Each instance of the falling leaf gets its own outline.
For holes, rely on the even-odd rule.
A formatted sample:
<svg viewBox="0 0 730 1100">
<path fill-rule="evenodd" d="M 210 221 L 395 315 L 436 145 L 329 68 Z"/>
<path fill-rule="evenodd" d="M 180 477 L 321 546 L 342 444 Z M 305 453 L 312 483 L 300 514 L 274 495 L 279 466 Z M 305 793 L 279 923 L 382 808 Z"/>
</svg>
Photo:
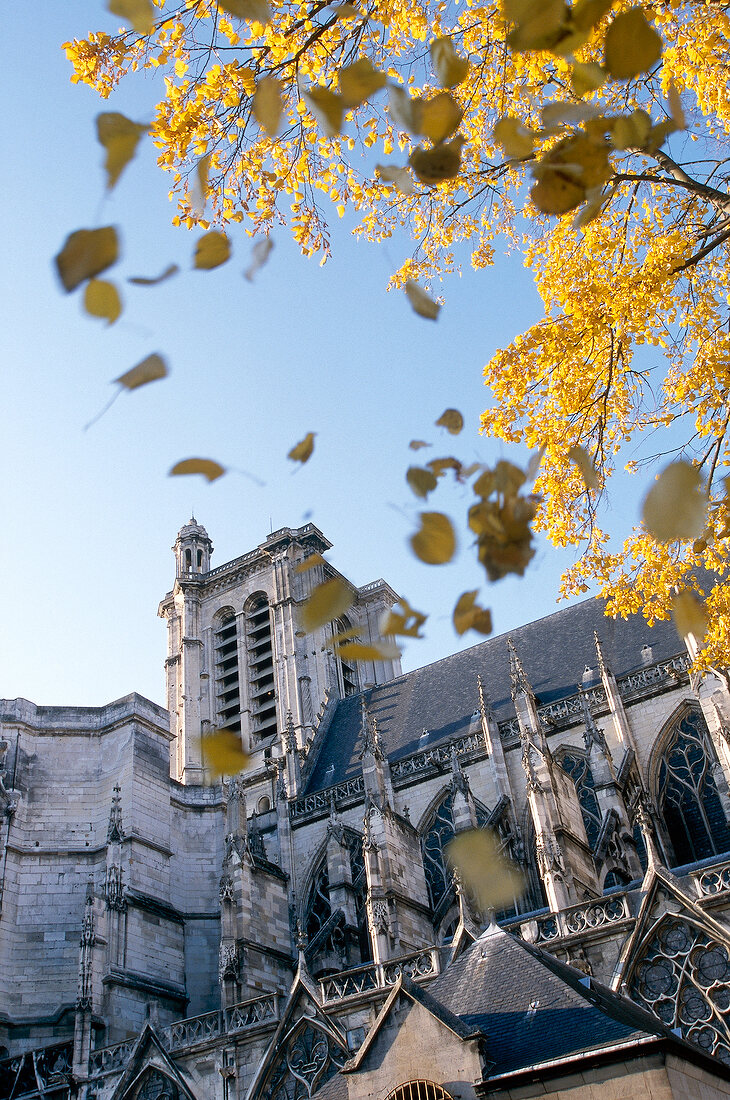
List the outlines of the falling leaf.
<svg viewBox="0 0 730 1100">
<path fill-rule="evenodd" d="M 571 87 L 574 94 L 580 97 L 600 88 L 605 82 L 607 78 L 607 74 L 601 66 L 594 62 L 586 63 L 574 62 L 571 71 Z"/>
<path fill-rule="evenodd" d="M 702 477 L 699 469 L 686 461 L 677 461 L 666 467 L 660 474 L 644 500 L 642 515 L 643 522 L 649 534 L 659 542 L 668 542 L 684 538 L 696 538 L 702 535 L 707 521 L 707 504 Z"/>
<path fill-rule="evenodd" d="M 173 263 L 168 266 L 159 276 L 153 277 L 130 277 L 127 281 L 131 284 L 141 286 L 155 286 L 160 284 L 178 273 L 180 269 L 178 265 Z"/>
<path fill-rule="evenodd" d="M 120 17 L 131 26 L 133 30 L 139 34 L 144 35 L 151 33 L 154 27 L 154 10 L 151 0 L 109 0 L 107 7 L 112 14 Z"/>
<path fill-rule="evenodd" d="M 127 389 L 132 390 L 150 382 L 167 377 L 168 369 L 160 354 L 153 353 L 139 363 L 114 381 Z"/>
<path fill-rule="evenodd" d="M 495 125 L 493 133 L 494 140 L 501 145 L 506 155 L 511 158 L 523 159 L 532 155 L 537 139 L 535 132 L 525 127 L 520 119 L 510 116 L 504 116 Z"/>
<path fill-rule="evenodd" d="M 294 569 L 295 573 L 300 574 L 308 571 L 317 566 L 326 564 L 326 561 L 321 554 L 314 552 L 316 553 L 311 554 L 303 561 L 297 564 Z"/>
<path fill-rule="evenodd" d="M 650 137 L 652 128 L 651 118 L 644 110 L 638 109 L 627 115 L 621 115 L 612 120 L 611 133 L 611 142 L 614 147 L 619 149 L 642 148 L 646 145 Z"/>
<path fill-rule="evenodd" d="M 441 416 L 435 423 L 436 426 L 444 426 L 450 434 L 457 435 L 462 431 L 464 423 L 463 416 L 458 410 L 451 408 L 447 408 Z"/>
<path fill-rule="evenodd" d="M 614 0 L 577 0 L 570 11 L 573 24 L 580 30 L 589 31 L 609 12 Z"/>
<path fill-rule="evenodd" d="M 87 283 L 84 294 L 84 307 L 87 313 L 93 316 L 106 319 L 109 325 L 113 324 L 118 318 L 122 311 L 122 305 L 119 293 L 116 286 L 112 283 L 104 280 L 92 279 Z"/>
<path fill-rule="evenodd" d="M 304 99 L 313 115 L 328 137 L 333 137 L 340 133 L 344 111 L 344 103 L 340 96 L 323 87 L 314 87 L 304 94 Z"/>
<path fill-rule="evenodd" d="M 436 320 L 440 310 L 440 305 L 432 300 L 426 292 L 413 279 L 408 279 L 404 285 L 404 289 L 413 310 L 419 315 L 428 319 Z"/>
<path fill-rule="evenodd" d="M 386 74 L 375 69 L 371 61 L 367 58 L 363 58 L 339 71 L 339 84 L 342 100 L 346 108 L 354 108 L 361 104 L 377 91 L 384 87 L 387 81 Z"/>
<path fill-rule="evenodd" d="M 530 191 L 531 199 L 540 211 L 547 214 L 562 214 L 577 207 L 586 197 L 587 192 L 604 184 L 611 175 L 608 144 L 602 134 L 598 137 L 582 131 L 559 142 L 532 170 L 538 181 Z"/>
<path fill-rule="evenodd" d="M 669 107 L 670 115 L 677 129 L 682 131 L 686 126 L 686 120 L 679 92 L 674 82 L 670 81 L 667 91 L 667 96 Z"/>
<path fill-rule="evenodd" d="M 451 142 L 438 145 L 431 149 L 425 149 L 421 146 L 416 147 L 409 157 L 409 164 L 413 169 L 418 179 L 428 187 L 456 177 L 459 173 L 461 162 L 461 151 L 465 140 L 461 136 L 457 136 Z"/>
<path fill-rule="evenodd" d="M 599 486 L 599 480 L 595 466 L 587 451 L 581 445 L 572 445 L 568 452 L 568 457 L 578 468 L 582 476 L 587 489 L 592 490 L 598 490 Z"/>
<path fill-rule="evenodd" d="M 252 111 L 258 123 L 270 138 L 274 138 L 278 132 L 283 108 L 281 93 L 281 81 L 269 76 L 264 76 L 257 84 L 252 103 Z"/>
<path fill-rule="evenodd" d="M 243 749 L 240 734 L 230 729 L 224 728 L 203 736 L 200 741 L 204 765 L 208 768 L 214 777 L 225 775 L 236 775 L 248 766 L 250 759 Z"/>
<path fill-rule="evenodd" d="M 333 635 L 333 643 L 336 648 L 353 639 L 359 639 L 362 633 L 362 628 L 358 627 L 352 627 L 348 629 Z"/>
<path fill-rule="evenodd" d="M 464 592 L 459 598 L 453 612 L 453 625 L 458 635 L 462 635 L 471 628 L 484 635 L 489 635 L 492 631 L 492 620 L 490 610 L 481 608 L 475 601 L 479 590 Z"/>
<path fill-rule="evenodd" d="M 209 190 L 209 171 L 211 163 L 212 154 L 206 154 L 197 161 L 195 173 L 196 181 L 194 189 L 193 205 L 196 217 L 202 218 L 204 212 Z"/>
<path fill-rule="evenodd" d="M 532 50 L 549 49 L 556 44 L 565 32 L 569 18 L 569 12 L 564 0 L 503 0 L 503 11 L 506 19 L 516 24 L 507 37 L 507 44 L 517 52 Z"/>
<path fill-rule="evenodd" d="M 250 263 L 244 273 L 245 278 L 249 281 L 253 281 L 255 274 L 265 265 L 274 246 L 274 242 L 270 237 L 266 236 L 257 241 L 252 248 Z"/>
<path fill-rule="evenodd" d="M 635 7 L 617 15 L 608 28 L 605 38 L 605 66 L 612 78 L 618 80 L 629 80 L 643 72 L 647 72 L 661 59 L 662 49 L 662 39 L 655 29 L 649 24 L 641 7 Z"/>
<path fill-rule="evenodd" d="M 388 84 L 389 111 L 398 127 L 407 131 L 412 134 L 421 134 L 420 122 L 423 105 L 423 99 L 410 97 L 406 89 L 394 84 Z"/>
<path fill-rule="evenodd" d="M 131 121 L 119 112 L 102 112 L 96 118 L 97 134 L 100 144 L 105 148 L 106 156 L 104 167 L 107 174 L 107 187 L 110 191 L 114 187 L 127 163 L 133 158 L 140 138 L 149 127 Z"/>
<path fill-rule="evenodd" d="M 299 608 L 299 620 L 301 627 L 306 633 L 310 633 L 346 612 L 353 603 L 354 595 L 352 588 L 341 578 L 331 578 L 314 588 L 311 594 Z"/>
<path fill-rule="evenodd" d="M 61 251 L 55 258 L 58 273 L 65 290 L 71 292 L 84 281 L 99 274 L 114 264 L 118 258 L 118 240 L 115 228 L 111 226 L 89 230 L 85 229 L 77 230 L 68 236 Z"/>
<path fill-rule="evenodd" d="M 225 233 L 221 231 L 213 230 L 204 235 L 197 243 L 194 258 L 194 268 L 202 270 L 208 270 L 216 268 L 226 262 L 230 257 L 230 243 Z"/>
<path fill-rule="evenodd" d="M 457 480 L 461 477 L 463 468 L 461 462 L 455 458 L 450 456 L 431 460 L 427 466 L 436 477 L 442 477 L 446 471 L 450 469 L 454 470 Z"/>
<path fill-rule="evenodd" d="M 415 495 L 422 498 L 426 498 L 429 492 L 433 491 L 437 486 L 437 479 L 431 471 L 418 467 L 409 467 L 406 473 L 406 478 L 411 489 Z"/>
<path fill-rule="evenodd" d="M 415 194 L 416 190 L 413 180 L 406 168 L 395 165 L 386 165 L 376 164 L 376 170 L 383 181 L 394 184 L 399 193 L 408 196 Z"/>
<path fill-rule="evenodd" d="M 435 565 L 448 563 L 453 557 L 456 549 L 456 539 L 454 530 L 450 519 L 442 513 L 425 512 L 420 514 L 421 527 L 409 540 L 414 553 L 420 560 L 426 563 Z"/>
<path fill-rule="evenodd" d="M 271 20 L 271 12 L 267 0 L 217 0 L 219 7 L 229 14 L 241 19 L 266 24 Z"/>
<path fill-rule="evenodd" d="M 490 908 L 498 909 L 508 906 L 521 897 L 525 888 L 524 876 L 518 866 L 504 858 L 500 850 L 499 838 L 488 829 L 476 829 L 461 832 L 450 841 L 446 849 L 446 857 L 450 865 L 456 869 L 462 882 L 469 892 L 474 895 L 483 911 Z"/>
<path fill-rule="evenodd" d="M 671 603 L 671 613 L 677 630 L 681 638 L 694 637 L 699 643 L 705 637 L 709 623 L 708 616 L 704 606 L 695 594 L 688 590 L 682 590 L 674 596 Z"/>
<path fill-rule="evenodd" d="M 411 450 L 417 451 L 423 448 L 431 446 L 431 444 L 425 441 L 419 440 L 411 440 L 408 445 Z"/>
<path fill-rule="evenodd" d="M 306 436 L 288 452 L 287 457 L 293 461 L 297 461 L 303 464 L 307 462 L 313 453 L 314 446 L 315 432 L 308 432 Z"/>
<path fill-rule="evenodd" d="M 445 88 L 450 88 L 461 84 L 467 76 L 469 64 L 468 60 L 461 57 L 455 51 L 452 40 L 447 37 L 441 37 L 432 41 L 430 45 L 430 51 L 433 67 L 440 84 Z"/>
<path fill-rule="evenodd" d="M 463 117 L 463 110 L 449 92 L 444 91 L 423 103 L 420 121 L 420 132 L 436 145 L 442 142 L 456 131 Z"/>
<path fill-rule="evenodd" d="M 424 637 L 419 632 L 421 627 L 426 621 L 427 616 L 411 607 L 407 600 L 402 596 L 393 607 L 385 611 L 381 617 L 379 628 L 383 635 L 407 636 L 417 638 Z"/>
<path fill-rule="evenodd" d="M 344 643 L 338 647 L 338 654 L 346 660 L 359 661 L 376 661 L 386 659 L 397 659 L 402 655 L 399 647 L 393 643 L 381 641 L 368 644 L 353 642 Z"/>
<path fill-rule="evenodd" d="M 175 464 L 170 470 L 168 476 L 172 476 L 196 474 L 202 474 L 210 483 L 220 477 L 226 472 L 224 467 L 214 460 L 205 458 L 195 457 L 189 459 L 183 460 Z"/>
<path fill-rule="evenodd" d="M 566 125 L 574 125 L 592 119 L 601 117 L 601 108 L 592 104 L 578 104 L 568 101 L 554 101 L 544 105 L 541 111 L 541 122 L 544 129 L 549 130 Z"/>
</svg>

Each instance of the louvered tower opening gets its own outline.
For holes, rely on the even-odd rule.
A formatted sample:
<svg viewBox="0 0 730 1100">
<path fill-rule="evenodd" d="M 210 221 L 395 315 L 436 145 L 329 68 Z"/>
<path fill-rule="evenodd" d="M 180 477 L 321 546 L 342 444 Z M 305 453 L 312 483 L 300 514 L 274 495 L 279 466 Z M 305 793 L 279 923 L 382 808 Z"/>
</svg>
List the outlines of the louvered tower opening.
<svg viewBox="0 0 730 1100">
<path fill-rule="evenodd" d="M 346 697 L 358 693 L 360 689 L 359 684 L 359 678 L 355 664 L 340 656 L 339 660 L 342 683 L 343 696 Z M 347 619 L 339 619 L 334 622 L 333 627 L 333 631 L 335 638 L 339 635 L 348 633 L 351 629 L 351 625 Z"/>
<path fill-rule="evenodd" d="M 220 726 L 237 731 L 241 730 L 240 705 L 240 686 L 236 619 L 233 613 L 229 613 L 220 623 L 214 634 L 214 653 L 217 721 Z"/>
<path fill-rule="evenodd" d="M 269 606 L 266 597 L 255 597 L 249 608 L 247 618 L 247 640 L 250 702 L 253 734 L 261 739 L 277 732 L 277 721 L 272 637 Z"/>
</svg>

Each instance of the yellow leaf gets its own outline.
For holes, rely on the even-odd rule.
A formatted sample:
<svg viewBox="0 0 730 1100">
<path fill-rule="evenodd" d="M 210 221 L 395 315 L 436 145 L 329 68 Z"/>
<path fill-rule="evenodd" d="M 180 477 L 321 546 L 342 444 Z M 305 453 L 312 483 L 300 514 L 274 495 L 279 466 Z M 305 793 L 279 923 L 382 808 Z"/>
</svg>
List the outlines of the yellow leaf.
<svg viewBox="0 0 730 1100">
<path fill-rule="evenodd" d="M 350 586 L 343 580 L 339 578 L 331 578 L 316 587 L 299 609 L 299 620 L 301 627 L 306 633 L 310 633 L 346 612 L 353 603 L 354 595 Z"/>
<path fill-rule="evenodd" d="M 707 503 L 702 477 L 698 468 L 685 461 L 677 461 L 666 467 L 660 474 L 644 500 L 642 515 L 643 522 L 649 534 L 659 542 L 668 542 L 684 538 L 696 538 L 702 535 L 707 521 Z"/>
<path fill-rule="evenodd" d="M 254 244 L 251 254 L 251 262 L 243 274 L 248 281 L 252 281 L 256 273 L 265 265 L 274 246 L 274 242 L 268 236 L 261 239 Z"/>
<path fill-rule="evenodd" d="M 595 466 L 587 451 L 581 445 L 572 445 L 568 452 L 568 457 L 578 468 L 582 476 L 587 489 L 592 490 L 598 490 L 599 486 L 599 480 Z"/>
<path fill-rule="evenodd" d="M 317 566 L 326 564 L 326 561 L 321 554 L 315 552 L 307 557 L 306 559 L 295 566 L 294 571 L 295 573 L 300 574 L 308 571 Z"/>
<path fill-rule="evenodd" d="M 106 157 L 104 167 L 107 174 L 107 187 L 110 191 L 114 187 L 127 163 L 133 158 L 141 135 L 146 132 L 147 127 L 133 122 L 119 112 L 101 112 L 96 119 L 98 141 L 106 149 Z"/>
<path fill-rule="evenodd" d="M 87 313 L 93 316 L 106 319 L 109 325 L 113 324 L 121 314 L 122 305 L 118 290 L 113 283 L 103 280 L 91 279 L 86 286 L 84 296 L 84 307 Z"/>
<path fill-rule="evenodd" d="M 178 462 L 170 469 L 169 476 L 187 475 L 194 474 L 201 474 L 210 482 L 214 481 L 225 473 L 225 468 L 214 460 L 196 457 Z"/>
<path fill-rule="evenodd" d="M 108 0 L 108 9 L 111 13 L 120 17 L 131 26 L 133 30 L 139 34 L 144 35 L 150 34 L 154 27 L 154 10 L 151 0 Z"/>
<path fill-rule="evenodd" d="M 564 0 L 503 0 L 503 7 L 505 18 L 515 23 L 515 28 L 508 34 L 507 43 L 512 49 L 518 52 L 536 49 L 548 49 L 557 43 L 564 33 L 568 23 L 569 12 Z"/>
<path fill-rule="evenodd" d="M 220 729 L 202 737 L 200 741 L 204 765 L 208 768 L 213 776 L 236 775 L 248 766 L 250 757 L 244 752 L 241 742 L 240 734 L 230 729 Z"/>
<path fill-rule="evenodd" d="M 418 632 L 426 620 L 427 616 L 412 608 L 406 599 L 401 597 L 395 605 L 383 613 L 379 626 L 381 633 L 385 635 L 405 636 L 419 638 L 424 637 Z"/>
<path fill-rule="evenodd" d="M 429 492 L 433 491 L 437 486 L 437 479 L 431 471 L 417 467 L 409 467 L 406 474 L 406 478 L 410 487 L 415 495 L 422 498 L 426 498 Z"/>
<path fill-rule="evenodd" d="M 173 263 L 168 266 L 159 276 L 153 277 L 130 277 L 127 281 L 131 284 L 141 286 L 153 286 L 158 285 L 180 272 L 178 265 Z"/>
<path fill-rule="evenodd" d="M 674 82 L 670 81 L 667 92 L 670 115 L 673 122 L 678 130 L 683 130 L 686 126 L 686 121 L 679 92 Z"/>
<path fill-rule="evenodd" d="M 431 41 L 430 48 L 432 63 L 439 82 L 445 88 L 453 87 L 462 83 L 467 76 L 469 65 L 468 60 L 461 57 L 455 51 L 452 40 L 446 36 Z"/>
<path fill-rule="evenodd" d="M 409 164 L 413 169 L 418 179 L 427 186 L 434 185 L 457 176 L 459 172 L 461 163 L 461 152 L 464 142 L 462 136 L 457 136 L 451 142 L 438 145 L 430 150 L 419 146 L 414 149 L 409 158 Z"/>
<path fill-rule="evenodd" d="M 306 436 L 288 452 L 287 457 L 293 461 L 297 461 L 303 464 L 307 462 L 313 453 L 314 446 L 315 432 L 308 432 Z"/>
<path fill-rule="evenodd" d="M 571 17 L 573 25 L 581 31 L 591 30 L 604 16 L 610 9 L 615 0 L 577 0 L 571 10 Z"/>
<path fill-rule="evenodd" d="M 271 18 L 271 12 L 267 0 L 217 0 L 219 7 L 229 14 L 240 19 L 267 24 Z"/>
<path fill-rule="evenodd" d="M 118 258 L 118 240 L 115 227 L 110 226 L 91 230 L 77 230 L 68 236 L 61 251 L 55 258 L 58 273 L 65 290 L 70 292 L 83 282 L 99 274 L 114 264 Z"/>
<path fill-rule="evenodd" d="M 494 140 L 501 145 L 506 155 L 511 158 L 521 159 L 531 156 L 538 136 L 533 131 L 525 127 L 519 118 L 504 116 L 495 125 L 493 133 Z"/>
<path fill-rule="evenodd" d="M 413 310 L 419 315 L 428 319 L 436 320 L 440 310 L 440 305 L 432 300 L 426 292 L 413 279 L 408 279 L 404 285 L 404 289 Z"/>
<path fill-rule="evenodd" d="M 420 440 L 411 440 L 409 443 L 409 448 L 412 450 L 417 451 L 423 448 L 431 446 L 431 444 L 427 442 Z"/>
<path fill-rule="evenodd" d="M 518 866 L 505 858 L 500 851 L 499 838 L 488 829 L 476 829 L 460 833 L 451 840 L 446 849 L 446 856 L 450 865 L 455 868 L 468 892 L 474 895 L 483 911 L 490 908 L 500 909 L 509 905 L 522 896 L 525 888 L 524 876 Z"/>
<path fill-rule="evenodd" d="M 571 71 L 571 86 L 575 95 L 580 97 L 601 87 L 607 79 L 607 74 L 598 63 L 582 63 L 574 62 Z"/>
<path fill-rule="evenodd" d="M 388 84 L 389 111 L 396 125 L 412 134 L 421 134 L 420 122 L 423 105 L 423 100 L 419 98 L 411 98 L 406 90 L 398 85 Z"/>
<path fill-rule="evenodd" d="M 428 564 L 445 564 L 453 558 L 456 548 L 456 537 L 451 521 L 447 516 L 441 513 L 426 512 L 420 513 L 421 527 L 409 540 L 414 553 L 420 560 Z"/>
<path fill-rule="evenodd" d="M 387 79 L 385 73 L 376 70 L 369 59 L 365 57 L 339 71 L 339 84 L 342 101 L 347 109 L 359 106 L 373 94 L 385 86 Z"/>
<path fill-rule="evenodd" d="M 643 148 L 649 140 L 652 128 L 651 117 L 644 111 L 638 108 L 629 115 L 621 115 L 612 120 L 611 129 L 611 142 L 614 147 L 620 149 Z"/>
<path fill-rule="evenodd" d="M 402 655 L 399 647 L 393 643 L 382 641 L 368 644 L 353 642 L 342 643 L 338 648 L 338 654 L 346 660 L 359 661 L 376 661 L 386 659 L 397 659 Z"/>
<path fill-rule="evenodd" d="M 399 193 L 408 196 L 412 195 L 416 193 L 416 189 L 412 179 L 406 168 L 395 165 L 386 165 L 376 164 L 376 170 L 381 178 L 386 182 L 394 184 Z"/>
<path fill-rule="evenodd" d="M 314 87 L 304 94 L 304 99 L 316 120 L 328 137 L 333 137 L 340 133 L 345 104 L 340 96 L 323 87 Z"/>
<path fill-rule="evenodd" d="M 617 15 L 610 25 L 606 34 L 604 60 L 606 68 L 613 79 L 622 80 L 629 80 L 641 73 L 649 71 L 661 58 L 662 50 L 662 39 L 655 29 L 649 24 L 641 7 L 635 7 Z"/>
<path fill-rule="evenodd" d="M 349 629 L 333 635 L 333 643 L 336 648 L 348 641 L 359 638 L 362 633 L 362 628 L 358 627 L 352 627 Z"/>
<path fill-rule="evenodd" d="M 435 423 L 436 426 L 442 426 L 446 428 L 450 434 L 457 435 L 462 431 L 464 423 L 462 414 L 457 409 L 447 408 Z"/>
<path fill-rule="evenodd" d="M 676 629 L 682 638 L 692 637 L 700 644 L 707 631 L 709 620 L 704 606 L 695 594 L 688 590 L 683 590 L 674 596 L 671 603 L 671 610 Z"/>
<path fill-rule="evenodd" d="M 152 381 L 166 377 L 169 372 L 165 363 L 159 354 L 153 353 L 114 381 L 130 391 Z"/>
<path fill-rule="evenodd" d="M 208 270 L 216 268 L 226 262 L 230 257 L 230 244 L 225 232 L 213 230 L 204 235 L 197 243 L 194 258 L 194 268 L 202 270 Z"/>
<path fill-rule="evenodd" d="M 275 137 L 278 132 L 283 108 L 281 94 L 281 84 L 279 80 L 269 76 L 264 76 L 258 83 L 252 100 L 252 111 L 258 123 L 270 138 Z"/>
<path fill-rule="evenodd" d="M 422 106 L 419 131 L 436 145 L 443 141 L 457 130 L 463 117 L 463 110 L 449 92 L 444 91 L 424 102 Z"/>
<path fill-rule="evenodd" d="M 585 200 L 588 191 L 603 185 L 611 175 L 608 144 L 602 134 L 596 137 L 585 132 L 580 132 L 559 142 L 532 170 L 538 181 L 530 191 L 531 198 L 538 210 L 548 214 L 561 214 L 573 209 Z"/>
<path fill-rule="evenodd" d="M 209 189 L 209 172 L 211 161 L 211 154 L 206 154 L 198 160 L 196 165 L 197 193 L 197 212 L 198 216 L 202 216 L 204 210 Z"/>
<path fill-rule="evenodd" d="M 453 612 L 453 625 L 458 635 L 462 635 L 471 628 L 484 635 L 489 635 L 492 631 L 492 622 L 490 610 L 481 608 L 475 601 L 479 590 L 464 592 L 459 598 Z"/>
</svg>

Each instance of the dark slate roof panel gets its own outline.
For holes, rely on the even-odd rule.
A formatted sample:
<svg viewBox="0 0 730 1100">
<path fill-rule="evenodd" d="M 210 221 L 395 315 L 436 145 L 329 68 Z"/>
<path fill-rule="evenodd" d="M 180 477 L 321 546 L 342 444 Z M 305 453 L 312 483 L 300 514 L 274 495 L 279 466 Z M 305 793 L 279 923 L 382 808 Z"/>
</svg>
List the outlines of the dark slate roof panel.
<svg viewBox="0 0 730 1100">
<path fill-rule="evenodd" d="M 491 928 L 428 987 L 430 996 L 461 1017 L 468 1026 L 479 1029 L 486 1036 L 486 1056 L 493 1064 L 490 1077 L 528 1068 L 536 1064 L 623 1042 L 634 1042 L 649 1035 L 666 1034 L 659 1022 L 637 1007 L 591 980 L 590 985 L 584 984 L 580 973 L 502 930 Z"/>
<path fill-rule="evenodd" d="M 480 675 L 498 722 L 513 717 L 506 638 L 512 638 L 539 704 L 550 703 L 575 693 L 586 666 L 597 667 L 593 633 L 598 632 L 607 662 L 617 677 L 642 666 L 641 647 L 646 643 L 652 646 L 652 661 L 665 660 L 684 651 L 672 622 L 659 622 L 651 629 L 641 615 L 617 620 L 605 618 L 602 601 L 593 598 L 563 609 L 551 615 L 409 673 L 364 692 L 370 714 L 376 718 L 387 755 L 393 760 L 468 732 L 472 715 L 478 706 L 477 679 Z M 307 785 L 307 792 L 317 791 L 360 773 L 361 694 L 340 701 Z"/>
</svg>

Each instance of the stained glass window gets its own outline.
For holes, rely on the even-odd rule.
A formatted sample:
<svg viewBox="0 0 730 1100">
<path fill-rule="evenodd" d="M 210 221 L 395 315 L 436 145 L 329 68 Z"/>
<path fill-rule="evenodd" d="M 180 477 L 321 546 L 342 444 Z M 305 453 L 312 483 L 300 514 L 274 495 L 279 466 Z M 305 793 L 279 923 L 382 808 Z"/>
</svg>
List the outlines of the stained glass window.
<svg viewBox="0 0 730 1100">
<path fill-rule="evenodd" d="M 598 840 L 602 819 L 600 810 L 595 791 L 595 784 L 591 769 L 585 756 L 578 752 L 567 752 L 560 758 L 560 763 L 564 771 L 572 778 L 575 785 L 588 840 L 590 847 L 594 849 Z"/>
</svg>

